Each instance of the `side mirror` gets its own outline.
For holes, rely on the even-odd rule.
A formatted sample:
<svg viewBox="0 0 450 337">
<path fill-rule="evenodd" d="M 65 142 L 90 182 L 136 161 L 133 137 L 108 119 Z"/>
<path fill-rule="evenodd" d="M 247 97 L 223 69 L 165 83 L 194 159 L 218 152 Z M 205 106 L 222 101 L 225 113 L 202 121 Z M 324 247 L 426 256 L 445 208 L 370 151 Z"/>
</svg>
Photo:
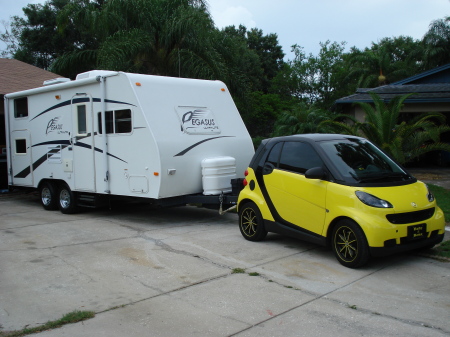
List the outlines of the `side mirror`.
<svg viewBox="0 0 450 337">
<path fill-rule="evenodd" d="M 323 168 L 321 167 L 315 167 L 310 169 L 305 172 L 305 177 L 308 179 L 324 179 L 326 176 L 326 174 Z"/>
</svg>

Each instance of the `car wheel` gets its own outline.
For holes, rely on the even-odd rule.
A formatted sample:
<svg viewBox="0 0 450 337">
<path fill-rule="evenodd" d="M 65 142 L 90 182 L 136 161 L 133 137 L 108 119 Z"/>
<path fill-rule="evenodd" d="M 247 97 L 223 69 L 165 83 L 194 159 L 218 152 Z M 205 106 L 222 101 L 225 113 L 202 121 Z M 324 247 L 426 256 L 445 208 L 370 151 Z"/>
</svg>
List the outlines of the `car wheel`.
<svg viewBox="0 0 450 337">
<path fill-rule="evenodd" d="M 350 268 L 357 268 L 366 264 L 370 258 L 369 249 L 366 238 L 362 230 L 355 222 L 345 219 L 347 220 L 342 220 L 334 227 L 332 235 L 332 247 L 337 260 L 343 265 Z"/>
<path fill-rule="evenodd" d="M 241 233 L 246 240 L 253 241 L 261 241 L 266 237 L 267 233 L 265 229 L 262 216 L 257 206 L 252 202 L 248 202 L 241 206 L 239 212 L 239 226 Z"/>
<path fill-rule="evenodd" d="M 49 210 L 54 210 L 58 209 L 58 205 L 56 189 L 54 184 L 50 182 L 44 182 L 40 185 L 39 194 L 41 199 L 41 203 L 44 209 Z"/>
<path fill-rule="evenodd" d="M 74 193 L 71 191 L 69 187 L 65 184 L 60 188 L 59 193 L 59 208 L 62 213 L 67 214 L 72 214 L 76 212 L 77 211 L 77 207 Z"/>
</svg>

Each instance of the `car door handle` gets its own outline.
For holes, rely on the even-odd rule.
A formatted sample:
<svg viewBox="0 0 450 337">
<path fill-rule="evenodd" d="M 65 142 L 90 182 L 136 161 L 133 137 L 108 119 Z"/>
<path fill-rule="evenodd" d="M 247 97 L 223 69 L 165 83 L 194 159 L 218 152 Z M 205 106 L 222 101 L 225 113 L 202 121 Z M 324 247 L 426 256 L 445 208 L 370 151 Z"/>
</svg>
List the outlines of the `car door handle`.
<svg viewBox="0 0 450 337">
<path fill-rule="evenodd" d="M 275 166 L 274 165 L 270 163 L 266 163 L 263 167 L 262 174 L 265 175 L 271 174 L 275 168 Z"/>
</svg>

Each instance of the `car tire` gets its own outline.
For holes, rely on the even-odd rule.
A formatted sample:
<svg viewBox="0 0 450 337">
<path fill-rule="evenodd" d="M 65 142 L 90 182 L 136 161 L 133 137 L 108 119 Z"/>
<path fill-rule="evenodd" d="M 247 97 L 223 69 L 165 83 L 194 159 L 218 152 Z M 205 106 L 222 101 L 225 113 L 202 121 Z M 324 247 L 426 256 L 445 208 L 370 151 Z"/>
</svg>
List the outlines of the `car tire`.
<svg viewBox="0 0 450 337">
<path fill-rule="evenodd" d="M 267 236 L 267 232 L 264 225 L 263 219 L 258 207 L 252 202 L 247 202 L 240 207 L 239 212 L 239 225 L 240 231 L 244 238 L 250 241 L 259 241 L 263 240 Z"/>
<path fill-rule="evenodd" d="M 370 257 L 368 244 L 363 231 L 355 222 L 349 219 L 338 221 L 332 232 L 332 249 L 338 261 L 344 266 L 351 268 L 356 268 L 361 267 L 367 263 Z"/>
<path fill-rule="evenodd" d="M 40 199 L 42 205 L 45 210 L 54 210 L 58 209 L 58 204 L 57 189 L 53 182 L 44 181 L 46 182 L 41 183 L 39 190 Z"/>
<path fill-rule="evenodd" d="M 61 212 L 61 213 L 66 214 L 72 214 L 77 212 L 78 208 L 76 204 L 75 194 L 71 190 L 66 184 L 63 184 L 60 189 L 58 194 L 59 198 L 59 201 L 58 205 Z"/>
</svg>

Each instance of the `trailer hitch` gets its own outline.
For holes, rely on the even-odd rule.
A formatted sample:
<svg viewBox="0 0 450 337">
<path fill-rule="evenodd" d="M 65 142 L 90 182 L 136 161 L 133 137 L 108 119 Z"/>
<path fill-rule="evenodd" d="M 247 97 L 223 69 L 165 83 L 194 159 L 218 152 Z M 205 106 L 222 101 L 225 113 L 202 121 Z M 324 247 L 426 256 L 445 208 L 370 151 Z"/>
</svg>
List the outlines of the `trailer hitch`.
<svg viewBox="0 0 450 337">
<path fill-rule="evenodd" d="M 223 192 L 222 192 L 219 197 L 220 206 L 219 209 L 219 215 L 222 215 L 230 211 L 235 209 L 238 206 L 236 205 L 235 205 L 223 211 L 222 208 L 224 199 L 224 195 Z"/>
</svg>

